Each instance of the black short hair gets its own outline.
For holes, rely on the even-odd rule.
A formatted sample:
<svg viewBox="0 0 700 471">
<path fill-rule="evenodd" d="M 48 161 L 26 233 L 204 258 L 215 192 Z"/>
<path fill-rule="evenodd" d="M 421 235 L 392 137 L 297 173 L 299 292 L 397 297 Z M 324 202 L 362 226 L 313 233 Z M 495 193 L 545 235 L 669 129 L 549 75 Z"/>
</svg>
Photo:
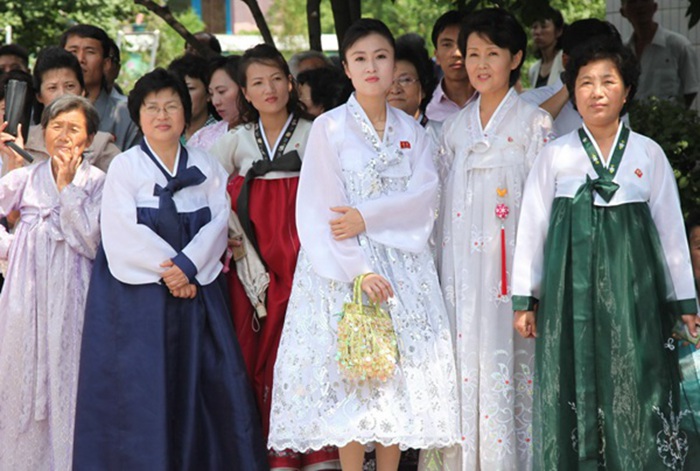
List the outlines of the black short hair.
<svg viewBox="0 0 700 471">
<path fill-rule="evenodd" d="M 185 120 L 185 128 L 190 124 L 192 115 L 192 106 L 190 96 L 184 80 L 179 77 L 175 74 L 160 67 L 154 70 L 141 77 L 135 84 L 128 97 L 128 107 L 131 119 L 135 123 L 141 128 L 140 119 L 140 111 L 145 99 L 149 94 L 168 89 L 175 91 L 179 97 L 184 110 Z"/>
<path fill-rule="evenodd" d="M 509 85 L 513 86 L 520 77 L 520 69 L 525 59 L 527 43 L 527 36 L 522 26 L 512 14 L 501 8 L 490 8 L 478 11 L 466 17 L 461 27 L 458 42 L 458 46 L 462 54 L 466 59 L 466 48 L 468 37 L 473 33 L 485 38 L 500 48 L 508 49 L 512 55 L 522 52 L 522 56 L 520 62 L 516 68 L 510 72 Z"/>
<path fill-rule="evenodd" d="M 173 60 L 168 66 L 168 70 L 174 73 L 184 81 L 186 76 L 202 81 L 205 88 L 207 88 L 210 80 L 209 69 L 209 64 L 207 60 L 201 56 L 193 54 L 186 54 Z"/>
<path fill-rule="evenodd" d="M 60 41 L 60 46 L 64 49 L 69 38 L 73 36 L 77 36 L 81 38 L 89 38 L 94 39 L 100 42 L 102 49 L 102 54 L 103 58 L 108 58 L 110 53 L 110 43 L 111 41 L 108 35 L 103 29 L 93 25 L 85 24 L 79 24 L 71 27 L 62 34 Z"/>
<path fill-rule="evenodd" d="M 561 47 L 564 54 L 570 55 L 575 48 L 594 38 L 599 36 L 607 38 L 612 41 L 622 43 L 621 37 L 615 26 L 606 21 L 591 18 L 576 21 L 568 25 L 561 37 Z"/>
<path fill-rule="evenodd" d="M 562 40 L 563 34 L 566 30 L 567 26 L 565 23 L 562 13 L 558 9 L 548 6 L 540 10 L 535 13 L 533 24 L 540 22 L 543 23 L 548 20 L 551 21 L 556 30 L 563 32 L 557 39 L 555 46 L 555 50 L 561 50 L 562 46 Z M 535 47 L 534 56 L 541 59 L 541 51 Z"/>
<path fill-rule="evenodd" d="M 342 62 L 346 62 L 346 53 L 357 41 L 372 34 L 377 34 L 387 39 L 393 49 L 395 49 L 395 41 L 393 36 L 386 24 L 379 20 L 370 18 L 361 18 L 353 23 L 346 32 L 343 38 L 340 50 L 340 55 Z"/>
<path fill-rule="evenodd" d="M 29 54 L 27 50 L 23 47 L 18 44 L 8 44 L 6 45 L 0 46 L 0 56 L 4 56 L 9 55 L 14 56 L 20 58 L 26 68 L 28 68 Z"/>
<path fill-rule="evenodd" d="M 564 74 L 565 82 L 572 103 L 576 108 L 575 95 L 575 83 L 581 68 L 590 63 L 601 60 L 610 60 L 615 66 L 623 81 L 625 87 L 629 88 L 627 99 L 620 112 L 621 117 L 627 112 L 637 90 L 640 71 L 639 63 L 630 49 L 624 46 L 621 42 L 611 41 L 607 38 L 598 36 L 575 48 L 573 52 L 569 57 L 566 73 Z"/>
<path fill-rule="evenodd" d="M 417 43 L 410 38 L 404 39 L 402 38 L 397 39 L 395 57 L 395 61 L 404 60 L 409 62 L 415 67 L 422 90 L 425 95 L 419 106 L 421 112 L 425 112 L 427 105 L 430 101 L 437 83 L 432 62 L 425 47 Z"/>
<path fill-rule="evenodd" d="M 222 48 L 220 43 L 216 36 L 206 31 L 201 31 L 193 34 L 196 40 L 206 47 L 210 49 L 213 53 L 218 54 L 222 54 Z M 188 43 L 185 43 L 185 49 L 187 49 L 189 45 Z"/>
<path fill-rule="evenodd" d="M 462 23 L 465 17 L 465 13 L 455 10 L 451 10 L 441 15 L 434 24 L 431 35 L 433 45 L 437 50 L 438 44 L 438 37 L 445 29 L 451 26 L 461 26 Z"/>
<path fill-rule="evenodd" d="M 292 83 L 291 91 L 289 94 L 289 100 L 286 107 L 288 112 L 305 118 L 309 118 L 299 100 L 297 91 L 287 63 L 283 56 L 275 47 L 265 44 L 259 44 L 247 50 L 241 58 L 238 68 L 238 79 L 236 81 L 241 88 L 247 87 L 247 69 L 252 64 L 257 63 L 279 68 L 282 72 Z M 252 104 L 247 101 L 244 93 L 238 93 L 238 102 L 239 118 L 241 123 L 249 123 L 257 121 L 259 114 Z"/>
<path fill-rule="evenodd" d="M 41 90 L 41 86 L 46 72 L 59 69 L 67 69 L 73 71 L 82 90 L 85 90 L 85 86 L 83 74 L 78 59 L 72 54 L 61 47 L 55 46 L 50 46 L 41 50 L 38 55 L 33 70 L 33 81 L 34 89 L 38 95 Z M 44 105 L 37 100 L 35 104 L 34 113 L 34 120 L 37 125 L 40 121 Z"/>
<path fill-rule="evenodd" d="M 120 67 L 121 64 L 121 53 L 119 48 L 115 41 L 110 38 L 110 43 L 108 56 L 109 56 L 113 63 Z"/>
<path fill-rule="evenodd" d="M 78 60 L 74 55 L 62 48 L 57 46 L 50 46 L 41 50 L 38 55 L 33 71 L 34 87 L 37 92 L 40 91 L 44 76 L 47 71 L 59 69 L 68 69 L 73 71 L 82 89 L 85 90 L 85 85 L 82 70 Z"/>
<path fill-rule="evenodd" d="M 314 104 L 322 107 L 324 111 L 328 111 L 346 102 L 352 92 L 352 87 L 348 79 L 342 71 L 335 67 L 323 67 L 308 70 L 301 72 L 297 78 L 297 82 L 301 85 L 309 85 L 311 98 Z"/>
<path fill-rule="evenodd" d="M 238 85 L 238 71 L 241 60 L 241 55 L 230 55 L 225 57 L 221 56 L 217 56 L 211 59 L 210 58 L 208 70 L 210 80 L 214 73 L 219 70 L 224 70 L 229 77 Z"/>
</svg>

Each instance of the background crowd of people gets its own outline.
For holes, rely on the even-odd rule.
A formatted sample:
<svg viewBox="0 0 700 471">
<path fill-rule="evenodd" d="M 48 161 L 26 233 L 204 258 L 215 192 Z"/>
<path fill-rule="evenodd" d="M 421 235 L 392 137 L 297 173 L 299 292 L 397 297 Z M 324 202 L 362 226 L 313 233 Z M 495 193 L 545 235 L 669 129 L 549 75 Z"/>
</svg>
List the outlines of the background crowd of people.
<svg viewBox="0 0 700 471">
<path fill-rule="evenodd" d="M 31 70 L 28 51 L 17 45 L 0 46 L 0 112 L 21 118 L 0 124 L 0 378 L 0 470 L 184 469 L 297 470 L 398 470 L 694 469 L 700 459 L 700 354 L 696 354 L 700 241 L 695 208 L 681 208 L 674 172 L 658 143 L 631 130 L 627 112 L 636 99 L 654 97 L 691 106 L 700 86 L 698 60 L 687 40 L 654 22 L 655 1 L 626 0 L 621 11 L 635 29 L 626 42 L 609 22 L 590 18 L 567 24 L 559 11 L 547 8 L 530 27 L 537 61 L 523 73 L 529 37 L 517 18 L 502 8 L 443 13 L 435 20 L 430 48 L 414 33 L 396 38 L 381 20 L 361 19 L 347 30 L 336 58 L 309 50 L 290 57 L 263 43 L 239 55 L 223 55 L 215 36 L 201 32 L 196 38 L 213 53 L 205 59 L 190 47 L 167 67 L 144 74 L 125 97 L 116 85 L 120 50 L 102 28 L 81 23 L 66 30 L 58 43 L 38 51 Z M 349 379 L 338 366 L 338 323 L 358 277 L 365 297 L 390 313 L 398 350 L 395 373 L 382 381 Z M 27 99 L 17 106 L 13 83 L 24 83 Z"/>
</svg>

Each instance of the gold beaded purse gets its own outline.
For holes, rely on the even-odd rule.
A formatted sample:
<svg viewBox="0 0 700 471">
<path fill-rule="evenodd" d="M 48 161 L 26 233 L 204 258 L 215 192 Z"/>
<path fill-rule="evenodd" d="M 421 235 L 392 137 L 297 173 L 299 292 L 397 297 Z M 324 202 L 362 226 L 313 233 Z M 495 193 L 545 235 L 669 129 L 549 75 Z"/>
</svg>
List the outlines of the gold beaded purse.
<svg viewBox="0 0 700 471">
<path fill-rule="evenodd" d="M 345 303 L 338 326 L 338 348 L 336 357 L 340 371 L 345 378 L 353 380 L 376 380 L 385 381 L 394 375 L 399 356 L 396 333 L 390 315 L 377 304 L 367 305 L 362 304 L 362 282 L 366 275 L 362 275 L 355 278 L 352 302 Z"/>
</svg>

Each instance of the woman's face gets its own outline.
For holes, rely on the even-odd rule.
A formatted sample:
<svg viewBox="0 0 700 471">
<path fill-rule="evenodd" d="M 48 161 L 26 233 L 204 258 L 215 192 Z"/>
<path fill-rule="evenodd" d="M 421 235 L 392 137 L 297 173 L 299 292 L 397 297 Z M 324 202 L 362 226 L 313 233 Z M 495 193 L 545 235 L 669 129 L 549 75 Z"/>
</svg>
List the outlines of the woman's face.
<svg viewBox="0 0 700 471">
<path fill-rule="evenodd" d="M 237 105 L 237 101 L 240 89 L 236 82 L 231 79 L 224 69 L 219 69 L 214 72 L 210 81 L 209 90 L 212 103 L 218 114 L 227 122 L 232 124 L 237 121 L 239 114 Z"/>
<path fill-rule="evenodd" d="M 417 116 L 421 102 L 426 95 L 422 89 L 416 68 L 410 61 L 404 60 L 398 60 L 395 64 L 395 68 L 393 76 L 393 83 L 389 90 L 387 98 L 389 104 L 394 107 L 403 111 L 413 117 Z"/>
<path fill-rule="evenodd" d="M 42 74 L 42 80 L 40 88 L 37 94 L 37 100 L 41 103 L 46 106 L 57 98 L 66 94 L 78 95 L 83 96 L 83 90 L 74 71 L 68 68 L 60 68 L 48 70 Z"/>
<path fill-rule="evenodd" d="M 287 113 L 286 109 L 292 88 L 292 81 L 290 76 L 285 75 L 283 70 L 276 66 L 256 62 L 248 65 L 246 72 L 246 86 L 242 89 L 245 97 L 261 115 L 274 115 L 280 113 Z"/>
<path fill-rule="evenodd" d="M 394 58 L 394 50 L 388 40 L 383 35 L 372 33 L 367 36 L 360 38 L 346 51 L 344 67 L 346 75 L 351 79 L 357 95 L 384 97 L 391 86 L 395 67 Z"/>
<path fill-rule="evenodd" d="M 533 24 L 531 30 L 534 44 L 537 49 L 545 49 L 553 46 L 561 35 L 562 31 L 557 29 L 552 20 L 548 19 L 542 21 L 538 21 Z"/>
<path fill-rule="evenodd" d="M 177 142 L 185 127 L 185 117 L 184 108 L 177 92 L 171 88 L 167 88 L 151 93 L 146 96 L 140 109 L 139 122 L 142 131 L 144 135 L 148 140 L 153 142 L 172 143 Z"/>
<path fill-rule="evenodd" d="M 75 109 L 61 113 L 47 123 L 44 133 L 45 143 L 48 154 L 52 156 L 59 154 L 64 157 L 76 155 L 81 155 L 90 144 L 93 137 L 88 135 L 87 128 L 87 120 L 82 110 Z"/>
<path fill-rule="evenodd" d="M 200 79 L 187 76 L 185 76 L 185 80 L 192 104 L 192 119 L 194 120 L 200 118 L 208 113 L 207 104 L 209 100 L 209 96 L 205 84 Z"/>
<path fill-rule="evenodd" d="M 514 55 L 506 48 L 502 48 L 491 42 L 488 38 L 477 33 L 471 33 L 467 39 L 465 64 L 470 82 L 475 89 L 483 95 L 505 93 L 510 86 L 510 73 L 517 68 L 522 57 L 522 50 Z"/>
<path fill-rule="evenodd" d="M 622 107 L 625 103 L 629 90 L 624 83 L 622 77 L 615 64 L 608 58 L 591 62 L 580 68 L 575 83 L 575 100 L 577 108 L 587 126 L 593 126 L 600 127 L 610 125 L 617 125 Z"/>
</svg>

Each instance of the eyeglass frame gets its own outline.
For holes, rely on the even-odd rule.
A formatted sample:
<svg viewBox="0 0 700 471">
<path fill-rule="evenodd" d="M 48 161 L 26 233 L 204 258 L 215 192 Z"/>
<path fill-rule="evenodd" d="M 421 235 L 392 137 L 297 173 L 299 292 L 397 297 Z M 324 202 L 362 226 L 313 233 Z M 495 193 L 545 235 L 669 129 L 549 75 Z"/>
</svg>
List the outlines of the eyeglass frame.
<svg viewBox="0 0 700 471">
<path fill-rule="evenodd" d="M 420 79 L 418 78 L 414 78 L 407 76 L 401 76 L 397 78 L 392 80 L 392 86 L 397 85 L 404 90 L 408 85 L 412 85 L 416 83 L 420 83 Z M 403 83 L 400 82 L 405 82 Z"/>
</svg>

